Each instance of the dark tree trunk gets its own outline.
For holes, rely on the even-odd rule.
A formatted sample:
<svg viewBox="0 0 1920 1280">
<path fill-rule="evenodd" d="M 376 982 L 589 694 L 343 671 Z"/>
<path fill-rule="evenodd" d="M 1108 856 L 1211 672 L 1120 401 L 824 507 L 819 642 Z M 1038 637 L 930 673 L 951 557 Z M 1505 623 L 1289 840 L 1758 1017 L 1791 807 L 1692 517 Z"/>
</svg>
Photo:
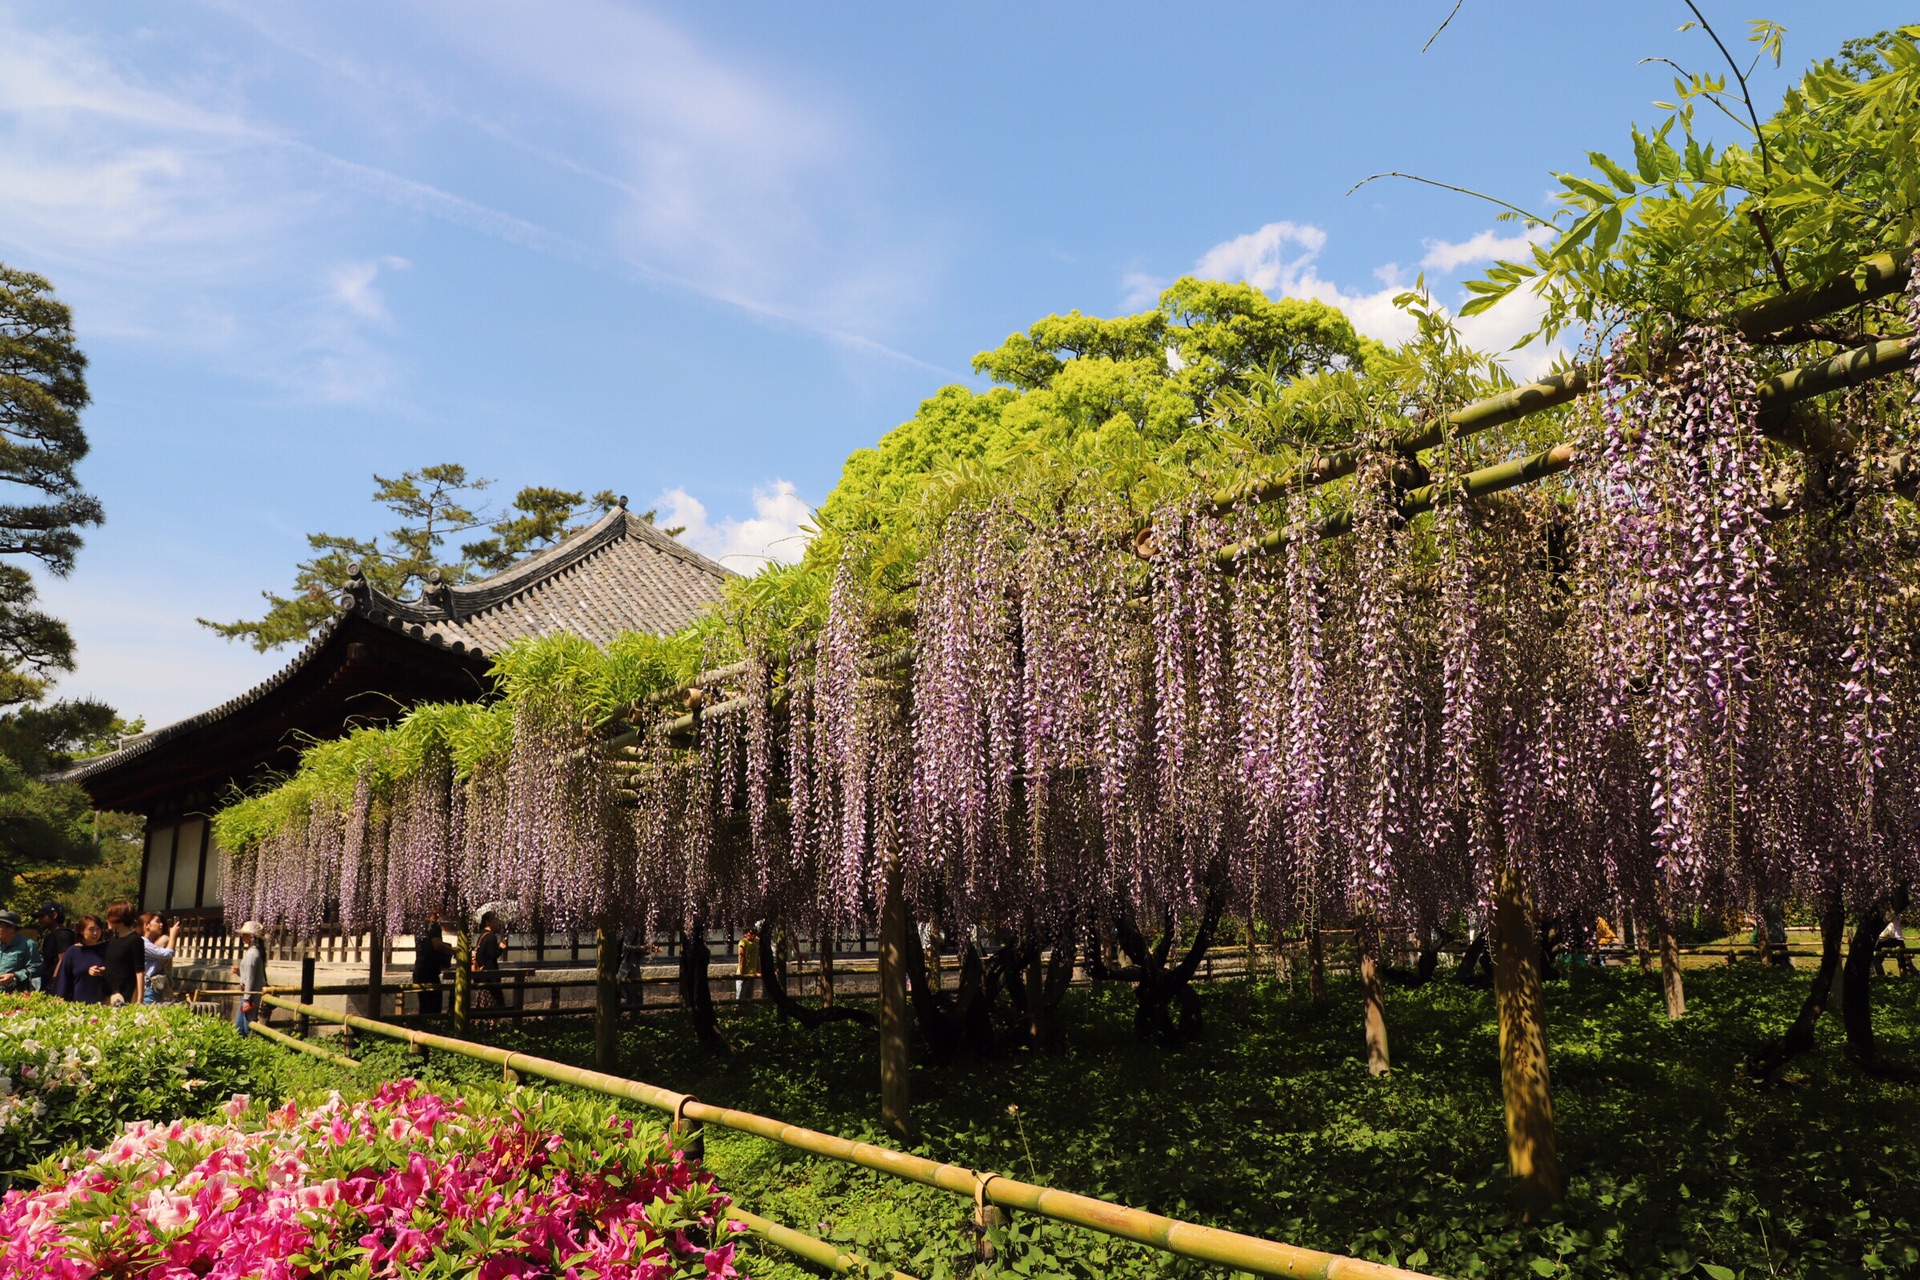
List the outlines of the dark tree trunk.
<svg viewBox="0 0 1920 1280">
<path fill-rule="evenodd" d="M 1133 922 L 1123 917 L 1115 919 L 1116 939 L 1134 964 L 1112 976 L 1136 983 L 1136 1034 L 1143 1040 L 1156 1038 L 1169 1049 L 1205 1035 L 1202 1003 L 1191 982 L 1211 943 L 1224 907 L 1224 891 L 1216 884 L 1194 940 L 1178 965 L 1167 964 L 1175 939 L 1174 921 L 1165 920 L 1158 941 L 1150 947 Z"/>
<path fill-rule="evenodd" d="M 1793 1057 L 1812 1049 L 1816 1042 L 1816 1030 L 1841 967 L 1845 920 L 1843 903 L 1837 893 L 1828 899 L 1822 914 L 1822 958 L 1798 1015 L 1786 1032 L 1757 1051 L 1750 1063 L 1750 1072 L 1757 1080 L 1767 1080 Z"/>
<path fill-rule="evenodd" d="M 705 922 L 696 922 L 692 931 L 682 930 L 679 981 L 681 1003 L 690 1015 L 696 1035 L 702 1047 L 710 1052 L 722 1053 L 731 1052 L 731 1046 L 720 1031 L 711 991 L 709 972 L 711 956 L 705 937 Z"/>
<path fill-rule="evenodd" d="M 1871 978 L 1877 966 L 1877 938 L 1887 922 L 1883 905 L 1876 903 L 1861 911 L 1845 962 L 1842 977 L 1842 1018 L 1846 1033 L 1848 1058 L 1865 1069 L 1875 1067 L 1877 1052 L 1871 1018 Z"/>
<path fill-rule="evenodd" d="M 1482 929 L 1471 941 L 1456 970 L 1455 979 L 1462 984 L 1484 989 L 1490 989 L 1495 978 L 1486 929 Z"/>
<path fill-rule="evenodd" d="M 1310 999 L 1317 1003 L 1326 999 L 1326 984 L 1324 942 L 1320 929 L 1316 925 L 1309 927 L 1307 934 L 1308 974 Z"/>
<path fill-rule="evenodd" d="M 777 980 L 773 975 L 778 961 L 771 938 L 773 930 L 770 926 L 758 939 L 763 992 L 774 1005 L 778 1018 L 797 1020 L 803 1029 L 810 1031 L 828 1022 L 851 1021 L 870 1026 L 878 1025 L 871 1012 L 854 1006 L 834 1006 L 830 1004 L 814 1007 L 802 1004 L 788 993 L 783 970 Z"/>
</svg>

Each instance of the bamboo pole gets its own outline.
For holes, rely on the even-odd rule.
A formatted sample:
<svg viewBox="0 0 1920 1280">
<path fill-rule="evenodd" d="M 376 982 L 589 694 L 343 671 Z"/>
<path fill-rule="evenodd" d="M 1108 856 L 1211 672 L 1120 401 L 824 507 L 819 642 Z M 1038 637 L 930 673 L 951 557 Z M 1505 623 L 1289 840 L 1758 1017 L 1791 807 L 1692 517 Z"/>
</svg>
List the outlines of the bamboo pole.
<svg viewBox="0 0 1920 1280">
<path fill-rule="evenodd" d="M 1511 864 L 1496 876 L 1493 928 L 1494 993 L 1497 1012 L 1502 1086 L 1510 1166 L 1516 1196 L 1524 1212 L 1531 1215 L 1558 1201 L 1565 1193 L 1558 1158 L 1551 1099 L 1544 1000 L 1530 897 L 1523 873 Z"/>
<path fill-rule="evenodd" d="M 600 1070 L 611 1072 L 617 1064 L 617 1036 L 619 1012 L 619 995 L 617 983 L 618 949 L 617 935 L 603 924 L 596 931 L 595 995 L 595 1064 Z"/>
<path fill-rule="evenodd" d="M 1789 409 L 1797 403 L 1911 368 L 1915 352 L 1920 350 L 1920 338 L 1910 337 L 1873 343 L 1770 378 L 1757 388 L 1762 430 L 1776 441 L 1801 450 L 1806 444 L 1804 437 L 1790 429 Z M 1520 486 L 1569 470 L 1580 459 L 1576 447 L 1564 442 L 1534 454 L 1481 468 L 1467 474 L 1453 485 L 1429 484 L 1406 490 L 1396 507 L 1407 518 L 1431 510 L 1453 489 L 1469 500 Z M 1272 554 L 1289 544 L 1286 531 L 1274 531 L 1248 543 L 1237 543 L 1221 549 L 1217 558 L 1222 565 L 1233 564 L 1249 553 Z M 1920 468 L 1904 455 L 1876 460 L 1898 473 L 1894 490 L 1910 500 L 1920 497 Z M 1339 537 L 1351 531 L 1351 513 L 1340 512 L 1318 523 L 1313 534 L 1321 538 Z"/>
<path fill-rule="evenodd" d="M 744 1224 L 751 1233 L 792 1254 L 839 1274 L 854 1274 L 864 1278 L 879 1275 L 889 1280 L 916 1280 L 911 1275 L 894 1270 L 879 1273 L 873 1264 L 859 1254 L 845 1252 L 831 1244 L 739 1209 L 737 1205 L 730 1205 L 726 1211 L 726 1217 Z"/>
<path fill-rule="evenodd" d="M 982 1176 L 966 1168 L 794 1126 L 775 1119 L 704 1103 L 661 1087 L 511 1051 L 322 1009 L 308 1008 L 311 1017 L 486 1062 L 521 1077 L 532 1076 L 618 1098 L 760 1138 L 791 1148 L 1016 1210 L 1030 1212 L 1215 1265 L 1295 1280 L 1434 1280 L 1420 1273 L 1189 1223 L 1086 1196 L 994 1175 Z M 300 1013 L 301 1007 L 281 997 L 267 996 L 263 1002 Z"/>
<path fill-rule="evenodd" d="M 897 1138 L 905 1139 L 911 1132 L 910 1093 L 909 1009 L 905 964 L 907 918 L 902 871 L 897 858 L 890 858 L 885 868 L 879 956 L 881 1088 L 883 1126 Z"/>
<path fill-rule="evenodd" d="M 470 1033 L 472 1004 L 471 941 L 469 932 L 464 923 L 455 936 L 452 1012 L 453 1028 L 456 1034 L 463 1037 Z"/>
<path fill-rule="evenodd" d="M 357 1068 L 363 1064 L 351 1058 L 332 1053 L 318 1046 L 269 1026 L 265 1020 L 250 1023 L 249 1033 L 262 1035 L 274 1042 L 299 1052 L 307 1054 L 336 1065 Z"/>
<path fill-rule="evenodd" d="M 1786 294 L 1734 313 L 1732 325 L 1746 337 L 1757 337 L 1904 289 L 1909 272 L 1909 258 L 1889 253 L 1874 256 L 1822 283 Z M 1592 385 L 1587 370 L 1574 368 L 1469 404 L 1397 443 L 1398 451 L 1410 455 L 1440 445 L 1443 441 L 1472 435 L 1571 402 Z M 1215 494 L 1216 512 L 1224 513 L 1244 503 L 1277 501 L 1304 487 L 1319 486 L 1354 473 L 1359 452 L 1346 449 L 1311 459 L 1280 478 L 1239 486 Z"/>
</svg>

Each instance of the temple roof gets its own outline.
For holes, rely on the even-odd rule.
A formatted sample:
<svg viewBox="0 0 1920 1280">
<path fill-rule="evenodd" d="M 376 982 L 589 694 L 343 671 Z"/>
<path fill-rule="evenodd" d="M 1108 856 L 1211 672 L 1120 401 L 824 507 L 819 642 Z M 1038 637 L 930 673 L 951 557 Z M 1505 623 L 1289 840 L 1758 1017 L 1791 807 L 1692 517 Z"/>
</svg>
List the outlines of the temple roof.
<svg viewBox="0 0 1920 1280">
<path fill-rule="evenodd" d="M 419 601 L 403 601 L 384 594 L 358 576 L 351 581 L 341 606 L 362 609 L 377 618 L 394 618 L 444 642 L 492 651 L 525 636 L 572 632 L 603 646 L 623 631 L 668 634 L 683 627 L 717 598 L 731 571 L 697 553 L 622 508 L 615 508 L 593 525 L 490 578 L 464 585 L 430 584 Z"/>
<path fill-rule="evenodd" d="M 471 700 L 488 692 L 489 655 L 518 638 L 571 632 L 603 645 L 623 631 L 671 634 L 719 599 L 732 572 L 700 555 L 619 506 L 591 526 L 487 579 L 455 586 L 432 583 L 417 602 L 386 596 L 357 573 L 338 600 L 338 609 L 287 666 L 259 685 L 216 707 L 128 740 L 113 752 L 81 762 L 58 777 L 85 787 L 98 807 L 144 811 L 194 794 L 210 800 L 216 791 L 270 768 L 291 768 L 303 743 L 339 735 L 355 725 L 386 720 L 420 702 Z"/>
</svg>

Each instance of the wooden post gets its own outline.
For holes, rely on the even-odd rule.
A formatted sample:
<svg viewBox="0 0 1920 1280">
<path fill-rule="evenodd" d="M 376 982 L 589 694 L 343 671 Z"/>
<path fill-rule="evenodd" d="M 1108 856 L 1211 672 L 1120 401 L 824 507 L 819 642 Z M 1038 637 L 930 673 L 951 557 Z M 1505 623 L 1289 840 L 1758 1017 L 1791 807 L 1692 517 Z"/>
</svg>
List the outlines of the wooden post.
<svg viewBox="0 0 1920 1280">
<path fill-rule="evenodd" d="M 527 973 L 522 969 L 514 974 L 512 1024 L 517 1029 L 523 1025 Z"/>
<path fill-rule="evenodd" d="M 618 955 L 617 934 L 603 924 L 596 932 L 595 997 L 595 1064 L 597 1069 L 612 1074 L 616 1069 L 619 992 L 617 984 Z"/>
<path fill-rule="evenodd" d="M 1035 946 L 1027 974 L 1028 1010 L 1030 1035 L 1035 1046 L 1050 1044 L 1051 1030 L 1046 1003 L 1045 978 L 1041 949 Z"/>
<path fill-rule="evenodd" d="M 834 995 L 833 963 L 836 940 L 831 933 L 821 938 L 819 958 L 819 972 L 816 985 L 817 993 L 823 1007 L 832 1007 Z"/>
<path fill-rule="evenodd" d="M 378 1020 L 382 1017 L 381 998 L 384 981 L 384 953 L 383 936 L 377 927 L 370 935 L 367 949 L 368 969 L 368 991 L 366 1003 L 367 1017 Z"/>
<path fill-rule="evenodd" d="M 1379 948 L 1378 927 L 1366 920 L 1356 930 L 1356 940 L 1360 954 L 1360 966 L 1365 1008 L 1364 1026 L 1369 1074 L 1377 1077 L 1390 1071 L 1390 1057 L 1381 983 L 1376 955 Z"/>
<path fill-rule="evenodd" d="M 910 1134 L 909 1051 L 908 1024 L 909 1011 L 905 964 L 906 932 L 908 925 L 902 873 L 896 858 L 888 862 L 885 871 L 881 919 L 879 963 L 882 1120 L 888 1131 L 901 1140 Z"/>
<path fill-rule="evenodd" d="M 972 1227 L 976 1237 L 975 1254 L 978 1261 L 984 1264 L 993 1264 L 997 1255 L 997 1250 L 990 1236 L 993 1231 L 1006 1228 L 1010 1222 L 1010 1214 L 1004 1207 L 988 1201 L 983 1194 L 976 1196 L 976 1203 L 972 1218 Z"/>
<path fill-rule="evenodd" d="M 1543 991 L 1529 893 L 1522 872 L 1510 866 L 1497 874 L 1493 928 L 1494 987 L 1498 1020 L 1501 1073 L 1510 1166 L 1522 1211 L 1530 1214 L 1558 1201 L 1565 1192 L 1558 1161 L 1550 1092 Z"/>
<path fill-rule="evenodd" d="M 310 954 L 302 958 L 299 1001 L 302 1005 L 311 1006 L 315 997 L 314 993 L 316 966 L 315 958 Z M 311 1029 L 309 1016 L 303 1013 L 297 1017 L 296 1033 L 302 1040 L 309 1036 Z"/>
<path fill-rule="evenodd" d="M 1310 926 L 1308 930 L 1307 946 L 1309 966 L 1309 996 L 1316 1003 L 1326 998 L 1326 982 L 1323 939 L 1317 926 Z"/>
<path fill-rule="evenodd" d="M 1684 1017 L 1686 1009 L 1684 987 L 1680 966 L 1677 938 L 1670 922 L 1662 921 L 1660 936 L 1660 961 L 1662 973 L 1662 985 L 1667 1015 L 1671 1021 Z"/>
<path fill-rule="evenodd" d="M 471 1026 L 470 1012 L 472 987 L 471 962 L 471 937 L 464 925 L 455 935 L 452 1013 L 453 1035 L 462 1038 L 468 1036 Z"/>
</svg>

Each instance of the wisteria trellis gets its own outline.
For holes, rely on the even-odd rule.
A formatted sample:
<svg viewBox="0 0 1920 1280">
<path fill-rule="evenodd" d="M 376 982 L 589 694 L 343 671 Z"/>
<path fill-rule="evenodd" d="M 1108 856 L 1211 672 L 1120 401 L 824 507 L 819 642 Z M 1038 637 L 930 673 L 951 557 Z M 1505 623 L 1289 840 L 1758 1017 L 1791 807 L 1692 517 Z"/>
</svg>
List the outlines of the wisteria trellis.
<svg viewBox="0 0 1920 1280">
<path fill-rule="evenodd" d="M 1275 923 L 1366 920 L 1421 929 L 1481 910 L 1498 866 L 1524 868 L 1539 909 L 1571 923 L 1624 909 L 1643 920 L 1813 896 L 1878 894 L 1920 872 L 1920 689 L 1911 512 L 1871 475 L 1780 513 L 1777 495 L 1803 477 L 1759 432 L 1756 356 L 1724 333 L 1700 327 L 1679 333 L 1652 374 L 1613 361 L 1587 412 L 1582 464 L 1554 490 L 1440 504 L 1412 522 L 1395 507 L 1397 453 L 1384 437 L 1363 448 L 1349 495 L 1352 537 L 1320 540 L 1305 490 L 1265 514 L 1182 501 L 1157 511 L 1144 558 L 1125 502 L 1080 485 L 1037 513 L 1007 494 L 968 502 L 944 518 L 920 563 L 909 638 L 865 580 L 856 543 L 839 566 L 825 627 L 810 645 L 782 655 L 750 642 L 736 713 L 705 716 L 692 748 L 655 736 L 611 765 L 561 704 L 520 703 L 505 752 L 463 767 L 442 749 L 405 768 L 364 768 L 345 806 L 322 801 L 232 849 L 228 909 L 302 932 L 330 910 L 344 927 L 403 931 L 424 914 L 508 897 L 543 925 L 740 923 L 772 915 L 808 931 L 874 919 L 883 866 L 897 860 L 919 915 L 1046 938 L 1121 913 L 1144 925 L 1221 909 Z M 1222 564 L 1217 551 L 1279 528 L 1280 554 Z M 1888 406 L 1858 392 L 1836 408 L 1870 438 Z M 909 639 L 910 665 L 887 660 Z"/>
</svg>

